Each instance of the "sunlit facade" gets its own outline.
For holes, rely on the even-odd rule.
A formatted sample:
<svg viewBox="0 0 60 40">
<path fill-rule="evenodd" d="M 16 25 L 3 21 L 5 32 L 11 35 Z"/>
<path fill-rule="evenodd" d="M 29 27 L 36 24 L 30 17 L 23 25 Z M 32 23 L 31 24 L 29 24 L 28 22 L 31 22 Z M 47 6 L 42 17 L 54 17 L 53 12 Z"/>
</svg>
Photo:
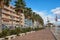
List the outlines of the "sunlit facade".
<svg viewBox="0 0 60 40">
<path fill-rule="evenodd" d="M 1 14 L 0 18 L 1 22 L 0 23 L 2 25 L 2 29 L 7 28 L 5 27 L 12 29 L 14 29 L 16 27 L 20 27 L 21 25 L 24 26 L 24 14 L 22 13 L 17 14 L 15 11 L 14 7 L 10 6 L 6 7 L 8 6 L 4 6 L 4 8 L 3 8 L 1 13 L 0 11 L 0 16 Z"/>
<path fill-rule="evenodd" d="M 32 20 L 28 19 L 25 19 L 25 27 L 33 27 L 33 23 Z"/>
</svg>

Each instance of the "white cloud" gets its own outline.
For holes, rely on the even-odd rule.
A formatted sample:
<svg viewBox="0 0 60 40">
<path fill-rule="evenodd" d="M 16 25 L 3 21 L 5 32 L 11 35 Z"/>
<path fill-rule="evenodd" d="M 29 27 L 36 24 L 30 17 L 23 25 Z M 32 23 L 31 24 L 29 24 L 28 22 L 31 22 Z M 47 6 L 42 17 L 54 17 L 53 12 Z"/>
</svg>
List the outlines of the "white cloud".
<svg viewBox="0 0 60 40">
<path fill-rule="evenodd" d="M 34 9 L 34 13 L 35 12 L 41 16 L 43 18 L 44 22 L 45 23 L 46 23 L 46 19 L 45 14 L 43 11 L 35 11 Z"/>
<path fill-rule="evenodd" d="M 54 15 L 52 18 L 52 15 L 46 15 L 48 14 L 47 11 L 33 11 L 40 15 L 43 19 L 44 20 L 44 24 L 48 23 L 47 22 L 47 16 L 52 24 L 54 21 Z"/>
<path fill-rule="evenodd" d="M 52 24 L 53 23 L 55 22 L 55 16 L 51 14 L 47 16 Z"/>
<path fill-rule="evenodd" d="M 60 15 L 60 7 L 58 7 L 56 8 L 51 10 L 52 13 Z"/>
</svg>

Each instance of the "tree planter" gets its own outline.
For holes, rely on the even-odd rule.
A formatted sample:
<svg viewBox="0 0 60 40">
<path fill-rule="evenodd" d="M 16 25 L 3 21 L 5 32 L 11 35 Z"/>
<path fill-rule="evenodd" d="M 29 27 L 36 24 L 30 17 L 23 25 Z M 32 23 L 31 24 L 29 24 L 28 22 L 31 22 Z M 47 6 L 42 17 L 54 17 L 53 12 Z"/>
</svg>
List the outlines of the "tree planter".
<svg viewBox="0 0 60 40">
<path fill-rule="evenodd" d="M 31 33 L 34 33 L 36 31 L 31 31 Z"/>
<path fill-rule="evenodd" d="M 7 36 L 6 35 L 5 40 L 10 40 L 16 38 L 16 35 L 12 35 L 11 36 Z"/>
<path fill-rule="evenodd" d="M 30 34 L 32 32 L 26 32 L 26 34 Z"/>
<path fill-rule="evenodd" d="M 12 39 L 16 38 L 16 35 L 10 35 L 14 38 Z"/>
<path fill-rule="evenodd" d="M 4 38 L 0 38 L 0 40 L 6 40 Z"/>
<path fill-rule="evenodd" d="M 19 35 L 21 36 L 25 36 L 25 33 L 20 33 Z"/>
</svg>

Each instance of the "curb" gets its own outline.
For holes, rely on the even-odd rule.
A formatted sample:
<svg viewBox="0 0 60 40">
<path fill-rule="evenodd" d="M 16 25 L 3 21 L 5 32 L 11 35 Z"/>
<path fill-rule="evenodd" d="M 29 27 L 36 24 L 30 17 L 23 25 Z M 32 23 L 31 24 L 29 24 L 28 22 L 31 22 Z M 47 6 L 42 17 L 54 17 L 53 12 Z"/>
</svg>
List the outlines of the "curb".
<svg viewBox="0 0 60 40">
<path fill-rule="evenodd" d="M 55 39 L 56 40 L 57 40 L 57 39 L 51 30 L 50 31 Z"/>
</svg>

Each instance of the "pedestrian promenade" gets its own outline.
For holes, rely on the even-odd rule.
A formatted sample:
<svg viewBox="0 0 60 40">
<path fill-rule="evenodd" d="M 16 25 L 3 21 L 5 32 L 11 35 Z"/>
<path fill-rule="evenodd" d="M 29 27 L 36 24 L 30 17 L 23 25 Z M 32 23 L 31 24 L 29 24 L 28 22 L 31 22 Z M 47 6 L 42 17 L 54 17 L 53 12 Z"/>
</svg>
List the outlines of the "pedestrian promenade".
<svg viewBox="0 0 60 40">
<path fill-rule="evenodd" d="M 52 34 L 53 33 L 57 40 L 60 40 L 60 27 L 55 28 L 57 27 L 52 27 L 51 30 Z"/>
<path fill-rule="evenodd" d="M 47 29 L 44 29 L 31 33 L 24 36 L 18 36 L 14 39 L 11 40 L 55 40 L 55 39 L 50 30 L 46 28 Z"/>
</svg>

